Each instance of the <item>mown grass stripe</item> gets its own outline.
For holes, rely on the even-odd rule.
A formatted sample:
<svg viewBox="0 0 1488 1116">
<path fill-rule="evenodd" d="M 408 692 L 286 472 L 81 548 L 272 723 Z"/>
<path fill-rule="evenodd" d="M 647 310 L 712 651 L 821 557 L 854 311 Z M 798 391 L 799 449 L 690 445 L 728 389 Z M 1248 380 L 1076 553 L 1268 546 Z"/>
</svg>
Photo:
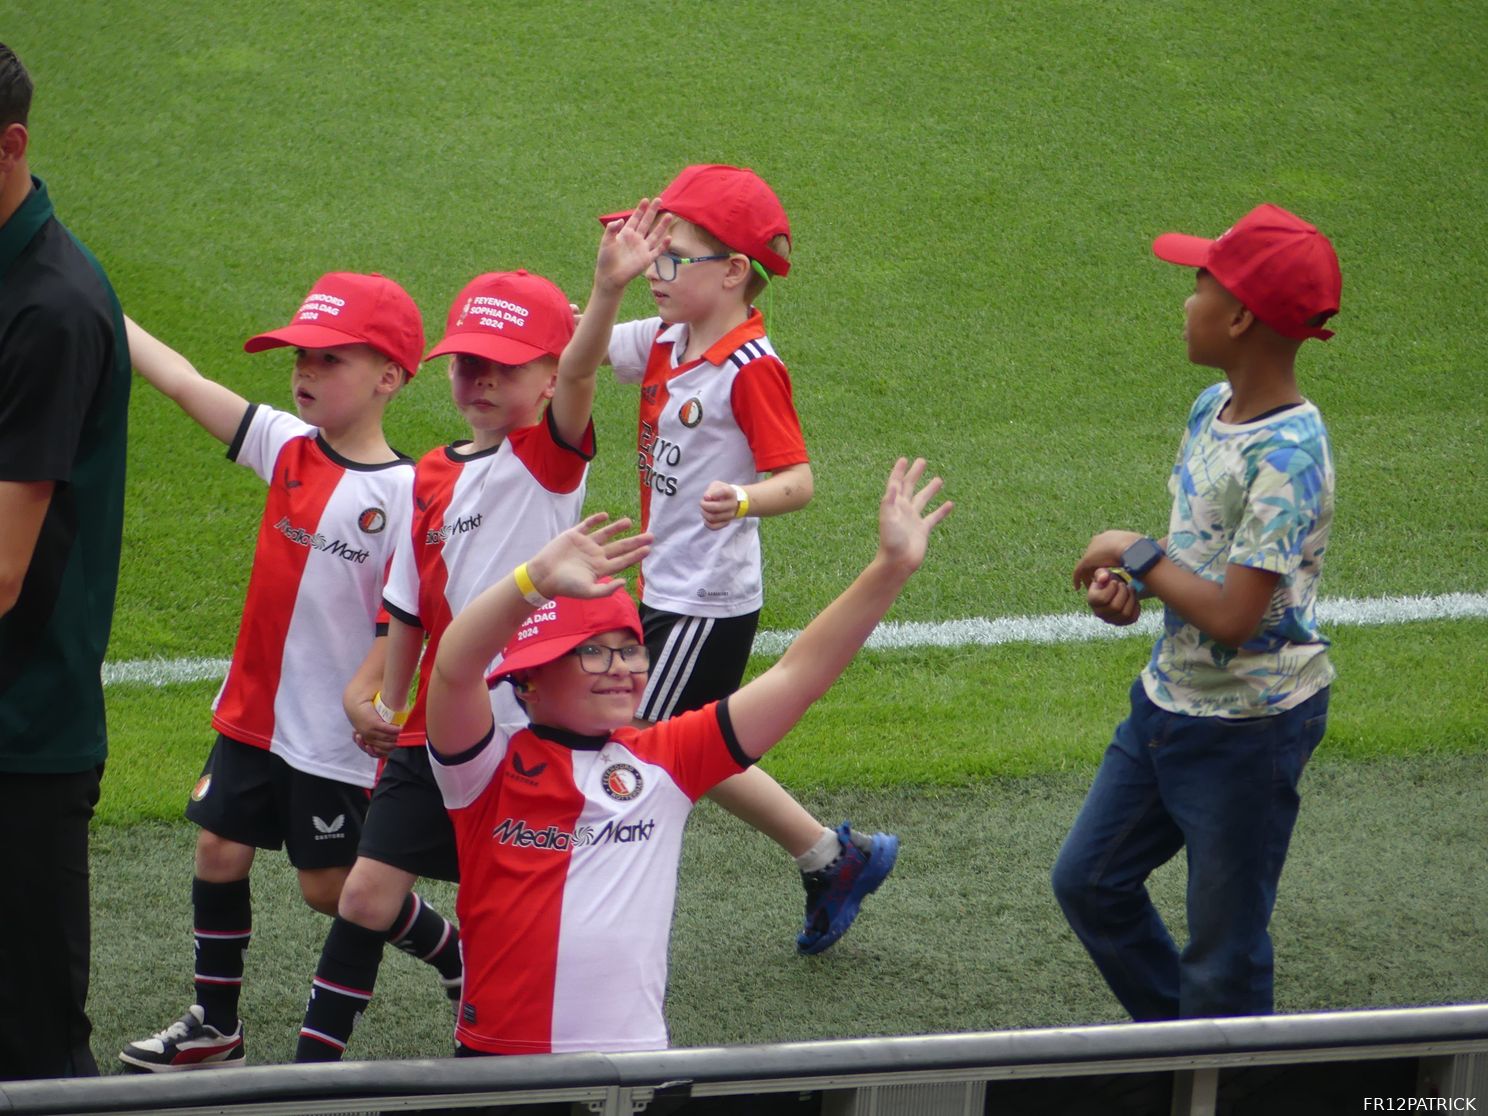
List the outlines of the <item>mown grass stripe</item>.
<svg viewBox="0 0 1488 1116">
<path fill-rule="evenodd" d="M 1110 627 L 1089 615 L 1061 614 L 1019 617 L 977 618 L 936 622 L 890 622 L 881 624 L 867 642 L 872 649 L 910 649 L 922 647 L 992 646 L 1023 643 L 1040 644 L 1071 643 L 1155 635 L 1160 625 L 1159 611 L 1150 608 L 1136 624 L 1123 628 Z M 1422 621 L 1488 617 L 1488 594 L 1455 593 L 1431 596 L 1397 596 L 1374 598 L 1335 598 L 1318 602 L 1320 623 L 1328 627 L 1373 626 Z M 223 678 L 230 661 L 226 658 L 139 659 L 106 663 L 103 672 L 105 685 L 166 685 Z M 799 631 L 763 631 L 756 635 L 754 654 L 770 657 L 779 656 Z"/>
</svg>

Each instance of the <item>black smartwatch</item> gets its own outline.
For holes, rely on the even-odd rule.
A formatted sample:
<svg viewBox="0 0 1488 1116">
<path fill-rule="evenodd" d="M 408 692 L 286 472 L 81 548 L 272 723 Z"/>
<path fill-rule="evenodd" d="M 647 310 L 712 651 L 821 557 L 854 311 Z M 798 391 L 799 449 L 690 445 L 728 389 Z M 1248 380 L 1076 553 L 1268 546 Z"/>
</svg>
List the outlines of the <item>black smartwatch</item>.
<svg viewBox="0 0 1488 1116">
<path fill-rule="evenodd" d="M 1134 578 L 1141 578 L 1165 555 L 1163 550 L 1151 537 L 1142 537 L 1125 549 L 1121 557 L 1121 568 Z"/>
</svg>

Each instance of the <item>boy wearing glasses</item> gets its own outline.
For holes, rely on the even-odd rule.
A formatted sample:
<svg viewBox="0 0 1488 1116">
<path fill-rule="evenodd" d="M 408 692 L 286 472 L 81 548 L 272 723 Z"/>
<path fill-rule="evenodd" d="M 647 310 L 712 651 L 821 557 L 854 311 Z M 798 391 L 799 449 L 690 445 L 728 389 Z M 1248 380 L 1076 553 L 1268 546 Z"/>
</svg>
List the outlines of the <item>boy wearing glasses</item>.
<svg viewBox="0 0 1488 1116">
<path fill-rule="evenodd" d="M 950 502 L 925 510 L 940 488 L 939 477 L 920 485 L 926 463 L 897 461 L 880 504 L 877 554 L 853 583 L 813 621 L 770 669 L 718 703 L 642 729 L 631 725 L 647 681 L 641 618 L 622 584 L 607 579 L 646 554 L 652 536 L 617 537 L 630 521 L 604 526 L 603 512 L 564 533 L 477 598 L 445 631 L 429 688 L 427 728 L 435 773 L 458 836 L 463 881 L 457 908 L 465 935 L 466 986 L 456 1031 L 459 1055 L 637 1051 L 666 1047 L 666 959 L 684 822 L 694 802 L 713 785 L 744 770 L 782 738 L 839 676 L 925 557 L 929 533 L 951 510 Z M 505 646 L 494 680 L 512 680 L 531 722 L 520 728 L 495 722 L 488 698 L 487 662 Z"/>
<path fill-rule="evenodd" d="M 319 960 L 296 1050 L 296 1062 L 341 1059 L 358 1017 L 370 1002 L 386 940 L 402 945 L 420 922 L 441 924 L 442 933 L 417 935 L 438 942 L 436 957 L 452 1000 L 459 997 L 462 977 L 459 934 L 411 891 L 419 876 L 459 881 L 454 832 L 430 771 L 424 731 L 425 700 L 434 658 L 449 619 L 528 554 L 579 521 L 594 440 L 591 412 L 595 377 L 625 286 L 650 265 L 667 241 L 653 206 L 645 199 L 627 220 L 610 222 L 601 241 L 588 311 L 577 329 L 568 299 L 555 284 L 524 271 L 484 274 L 469 282 L 450 306 L 445 335 L 425 359 L 449 354 L 452 398 L 471 428 L 471 439 L 436 448 L 419 460 L 415 471 L 411 528 L 398 542 L 384 592 L 390 631 L 346 690 L 345 705 L 364 751 L 387 758 L 375 789 L 358 852 Z M 526 716 L 505 688 L 491 695 L 499 723 L 523 723 Z M 411 709 L 406 695 L 423 647 L 422 669 Z"/>
<path fill-rule="evenodd" d="M 789 274 L 790 231 L 787 216 L 773 190 L 753 171 L 719 164 L 684 168 L 656 202 L 670 219 L 671 248 L 659 256 L 647 276 L 659 315 L 615 327 L 608 354 L 618 382 L 640 384 L 638 452 L 642 528 L 656 539 L 641 569 L 641 613 L 653 671 L 636 715 L 653 723 L 726 697 L 741 685 L 764 598 L 758 520 L 798 510 L 813 496 L 813 477 L 786 367 L 776 355 L 754 302 L 773 277 Z M 752 768 L 714 789 L 708 797 L 780 844 L 797 861 L 806 891 L 806 917 L 796 945 L 802 955 L 828 949 L 851 925 L 863 900 L 890 874 L 897 855 L 898 837 L 824 827 L 765 772 Z"/>
</svg>

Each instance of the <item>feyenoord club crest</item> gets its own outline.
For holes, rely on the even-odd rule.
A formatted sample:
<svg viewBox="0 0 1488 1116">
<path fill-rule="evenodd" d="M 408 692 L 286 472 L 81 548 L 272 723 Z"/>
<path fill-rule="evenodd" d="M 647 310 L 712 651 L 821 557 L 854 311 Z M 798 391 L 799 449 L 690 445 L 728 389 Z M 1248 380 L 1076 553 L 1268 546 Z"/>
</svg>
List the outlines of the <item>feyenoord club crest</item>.
<svg viewBox="0 0 1488 1116">
<path fill-rule="evenodd" d="M 382 532 L 386 526 L 387 518 L 385 511 L 379 507 L 369 507 L 361 512 L 358 518 L 358 526 L 364 533 L 375 534 Z"/>
<path fill-rule="evenodd" d="M 695 397 L 684 402 L 677 415 L 683 426 L 690 429 L 696 427 L 703 419 L 703 409 L 700 400 Z"/>
<path fill-rule="evenodd" d="M 211 774 L 203 774 L 195 785 L 191 793 L 192 800 L 199 802 L 203 800 L 209 791 L 211 780 Z"/>
<path fill-rule="evenodd" d="M 629 801 L 637 797 L 643 788 L 643 780 L 641 774 L 631 765 L 624 763 L 617 763 L 606 768 L 602 776 L 602 788 L 609 797 L 618 801 Z"/>
</svg>

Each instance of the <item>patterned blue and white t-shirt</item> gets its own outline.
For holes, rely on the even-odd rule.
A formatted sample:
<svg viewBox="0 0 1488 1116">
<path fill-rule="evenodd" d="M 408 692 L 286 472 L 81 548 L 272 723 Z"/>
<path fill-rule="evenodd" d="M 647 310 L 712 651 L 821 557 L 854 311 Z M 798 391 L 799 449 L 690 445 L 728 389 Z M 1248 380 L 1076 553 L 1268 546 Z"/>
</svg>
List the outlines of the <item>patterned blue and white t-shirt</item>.
<svg viewBox="0 0 1488 1116">
<path fill-rule="evenodd" d="M 1327 433 L 1318 410 L 1310 401 L 1249 423 L 1231 424 L 1217 417 L 1232 393 L 1227 382 L 1206 388 L 1193 407 L 1169 484 L 1173 502 L 1165 553 L 1170 560 L 1210 581 L 1222 581 L 1229 563 L 1267 570 L 1281 574 L 1257 633 L 1238 649 L 1217 643 L 1170 608 L 1165 609 L 1164 630 L 1141 677 L 1149 698 L 1163 709 L 1187 715 L 1244 718 L 1274 714 L 1297 705 L 1331 682 L 1334 675 L 1315 616 L 1316 591 L 1333 514 L 1334 472 Z"/>
</svg>

